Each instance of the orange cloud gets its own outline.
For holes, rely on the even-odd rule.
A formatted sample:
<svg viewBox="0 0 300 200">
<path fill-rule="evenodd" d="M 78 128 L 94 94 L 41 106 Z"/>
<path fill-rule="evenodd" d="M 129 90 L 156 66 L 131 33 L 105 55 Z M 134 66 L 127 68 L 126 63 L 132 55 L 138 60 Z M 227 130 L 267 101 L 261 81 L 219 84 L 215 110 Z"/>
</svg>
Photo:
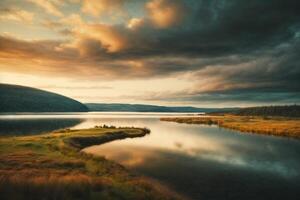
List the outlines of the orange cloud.
<svg viewBox="0 0 300 200">
<path fill-rule="evenodd" d="M 127 29 L 128 28 L 132 30 L 135 30 L 142 26 L 143 24 L 144 26 L 145 20 L 142 18 L 134 18 L 130 19 L 127 25 Z"/>
<path fill-rule="evenodd" d="M 102 45 L 99 39 L 93 39 L 83 35 L 78 38 L 76 46 L 72 48 L 64 45 L 64 41 L 53 41 L 41 40 L 37 41 L 33 40 L 24 40 L 0 35 L 0 68 L 2 72 L 13 72 L 33 74 L 38 74 L 56 76 L 64 76 L 68 73 L 68 76 L 85 76 L 91 78 L 93 78 L 101 76 L 103 79 L 115 77 L 119 78 L 133 76 L 137 74 L 144 74 L 141 63 L 133 62 L 123 59 L 120 60 L 116 59 L 114 60 L 108 59 L 108 52 Z M 100 31 L 99 27 L 90 27 L 89 31 Z M 136 71 L 137 67 L 142 71 Z M 79 54 L 83 54 L 85 56 L 80 56 Z M 98 36 L 102 38 L 106 36 Z"/>
<path fill-rule="evenodd" d="M 63 14 L 59 9 L 58 7 L 61 5 L 62 5 L 63 1 L 57 0 L 26 0 L 28 1 L 35 4 L 40 7 L 44 9 L 44 10 L 50 14 L 60 17 L 64 15 Z"/>
<path fill-rule="evenodd" d="M 77 26 L 81 26 L 84 22 L 81 17 L 80 15 L 76 14 L 72 14 L 68 16 L 61 19 L 59 22 L 64 24 L 66 25 L 70 25 L 75 27 Z"/>
<path fill-rule="evenodd" d="M 79 39 L 80 40 L 87 39 L 91 39 L 95 41 L 97 41 L 101 44 L 103 48 L 107 49 L 108 52 L 116 52 L 126 48 L 127 44 L 128 44 L 127 39 L 122 33 L 115 28 L 109 25 L 101 24 L 84 24 L 80 30 L 76 32 L 76 35 Z M 80 45 L 79 48 L 81 48 Z"/>
<path fill-rule="evenodd" d="M 179 0 L 152 0 L 146 4 L 146 8 L 148 12 L 150 19 L 155 26 L 159 28 L 166 28 L 179 24 L 182 20 L 185 14 L 185 7 L 183 3 Z"/>
<path fill-rule="evenodd" d="M 85 13 L 90 14 L 94 16 L 100 16 L 104 14 L 105 13 L 112 13 L 115 15 L 120 12 L 122 12 L 122 8 L 124 3 L 124 0 L 83 0 L 82 8 L 81 10 Z"/>
<path fill-rule="evenodd" d="M 17 9 L 13 8 L 15 9 L 6 8 L 8 9 L 1 9 L 0 12 L 0 20 L 11 20 L 20 22 L 31 23 L 34 17 L 34 14 L 25 10 Z"/>
</svg>

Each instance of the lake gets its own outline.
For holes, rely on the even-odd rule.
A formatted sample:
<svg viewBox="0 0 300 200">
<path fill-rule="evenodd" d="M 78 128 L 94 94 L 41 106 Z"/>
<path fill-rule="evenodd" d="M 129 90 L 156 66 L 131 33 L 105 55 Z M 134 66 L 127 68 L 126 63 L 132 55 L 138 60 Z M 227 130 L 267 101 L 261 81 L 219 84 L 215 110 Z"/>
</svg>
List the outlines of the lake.
<svg viewBox="0 0 300 200">
<path fill-rule="evenodd" d="M 76 113 L 66 114 L 62 113 L 50 114 L 0 115 L 0 135 L 19 135 L 38 134 L 62 128 L 89 128 L 98 125 L 104 125 L 146 127 L 151 129 L 151 134 L 141 138 L 128 139 L 115 141 L 106 144 L 94 146 L 84 149 L 84 151 L 105 157 L 121 164 L 138 174 L 144 175 L 160 181 L 176 191 L 193 199 L 297 199 L 300 195 L 300 141 L 288 138 L 242 133 L 213 126 L 184 124 L 160 121 L 159 117 L 174 116 L 188 116 L 183 113 L 108 113 L 94 112 L 90 113 Z"/>
</svg>

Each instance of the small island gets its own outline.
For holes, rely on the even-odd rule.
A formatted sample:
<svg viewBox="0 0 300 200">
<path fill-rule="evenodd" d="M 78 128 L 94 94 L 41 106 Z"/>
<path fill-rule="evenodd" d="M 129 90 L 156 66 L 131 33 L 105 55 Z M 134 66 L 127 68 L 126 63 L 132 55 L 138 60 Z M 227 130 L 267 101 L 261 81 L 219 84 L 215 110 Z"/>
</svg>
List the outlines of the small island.
<svg viewBox="0 0 300 200">
<path fill-rule="evenodd" d="M 150 133 L 150 130 L 145 128 L 120 128 L 104 126 L 95 126 L 94 128 L 88 129 L 74 130 L 66 129 L 50 133 L 40 135 L 15 137 L 3 136 L 0 139 L 0 198 L 3 199 L 106 199 L 181 199 L 178 195 L 158 183 L 151 181 L 147 178 L 133 174 L 117 163 L 80 151 L 84 148 L 92 145 L 96 145 L 119 139 L 142 137 Z"/>
</svg>

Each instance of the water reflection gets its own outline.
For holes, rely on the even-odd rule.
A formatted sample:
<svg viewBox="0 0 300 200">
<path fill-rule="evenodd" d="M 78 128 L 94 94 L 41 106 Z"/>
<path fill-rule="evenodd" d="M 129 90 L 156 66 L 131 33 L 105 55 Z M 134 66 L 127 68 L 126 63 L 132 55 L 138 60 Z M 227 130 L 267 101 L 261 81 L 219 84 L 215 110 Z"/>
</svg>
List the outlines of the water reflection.
<svg viewBox="0 0 300 200">
<path fill-rule="evenodd" d="M 84 121 L 81 119 L 49 119 L 45 118 L 41 119 L 32 119 L 26 118 L 28 119 L 0 119 L 0 135 L 24 135 L 39 134 L 53 131 L 59 129 L 67 128 L 72 127 Z"/>
<path fill-rule="evenodd" d="M 118 162 L 139 173 L 160 180 L 176 190 L 194 199 L 293 199 L 297 199 L 300 194 L 300 144 L 299 140 L 268 136 L 240 133 L 212 126 L 180 124 L 169 122 L 161 122 L 158 118 L 164 114 L 144 114 L 92 113 L 87 114 L 57 115 L 12 116 L 0 119 L 0 133 L 10 133 L 18 134 L 47 132 L 53 130 L 72 126 L 72 128 L 89 128 L 97 125 L 134 126 L 151 128 L 151 134 L 144 137 L 116 141 L 98 146 L 88 147 L 85 151 L 99 155 Z"/>
<path fill-rule="evenodd" d="M 101 123 L 117 125 L 132 125 L 144 127 L 145 126 L 151 129 L 151 134 L 143 138 L 121 140 L 98 146 L 89 147 L 84 151 L 99 155 L 118 162 L 140 173 L 153 177 L 162 181 L 179 191 L 196 199 L 240 199 L 292 199 L 296 197 L 300 194 L 298 190 L 300 186 L 300 161 L 299 157 L 300 149 L 300 144 L 298 140 L 258 135 L 240 133 L 212 126 L 191 125 L 162 122 L 157 119 L 102 119 Z M 94 120 L 77 125 L 83 127 L 89 123 L 94 123 L 98 120 Z"/>
</svg>

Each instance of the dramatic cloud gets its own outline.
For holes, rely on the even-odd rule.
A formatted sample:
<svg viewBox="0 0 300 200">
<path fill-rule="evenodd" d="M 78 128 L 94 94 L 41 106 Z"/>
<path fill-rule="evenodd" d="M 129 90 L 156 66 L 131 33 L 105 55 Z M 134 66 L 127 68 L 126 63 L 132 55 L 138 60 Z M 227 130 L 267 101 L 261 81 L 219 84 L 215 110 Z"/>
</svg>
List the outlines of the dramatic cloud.
<svg viewBox="0 0 300 200">
<path fill-rule="evenodd" d="M 131 19 L 130 19 L 127 25 L 127 28 L 134 30 L 138 29 L 142 26 L 144 25 L 145 21 L 144 19 L 140 18 L 133 18 Z"/>
<path fill-rule="evenodd" d="M 34 17 L 34 14 L 30 12 L 23 10 L 15 8 L 3 8 L 1 9 L 0 10 L 0 20 L 11 20 L 20 22 L 31 23 Z"/>
<path fill-rule="evenodd" d="M 147 11 L 149 12 L 149 16 L 154 25 L 160 28 L 165 28 L 176 25 L 181 23 L 186 12 L 184 4 L 179 0 L 152 0 L 146 4 Z"/>
<path fill-rule="evenodd" d="M 116 29 L 108 25 L 102 24 L 91 24 L 89 25 L 83 25 L 81 30 L 78 31 L 80 32 L 76 32 L 76 36 L 79 40 L 80 43 L 82 42 L 84 48 L 87 47 L 83 44 L 85 44 L 85 40 L 93 40 L 93 43 L 96 44 L 111 53 L 120 51 L 127 47 L 127 41 L 125 36 L 120 32 Z M 82 46 L 80 45 L 79 46 L 79 50 L 81 51 Z"/>
<path fill-rule="evenodd" d="M 59 10 L 59 6 L 61 5 L 63 1 L 59 0 L 26 0 L 33 3 L 42 8 L 47 12 L 50 14 L 61 17 L 62 15 L 63 17 L 63 13 Z"/>
<path fill-rule="evenodd" d="M 233 0 L 229 1 L 205 0 L 200 1 L 192 0 L 147 0 L 143 1 L 125 0 L 74 1 L 77 7 L 64 11 L 61 7 L 65 2 L 58 0 L 45 1 L 35 0 L 27 0 L 45 9 L 47 13 L 57 16 L 50 19 L 44 16 L 38 23 L 44 28 L 54 31 L 51 36 L 58 33 L 57 39 L 39 40 L 29 40 L 18 38 L 8 37 L 2 32 L 0 39 L 0 52 L 1 68 L 6 71 L 29 72 L 34 74 L 63 75 L 79 77 L 83 79 L 120 80 L 134 80 L 138 79 L 147 81 L 156 78 L 162 78 L 175 77 L 179 80 L 188 81 L 192 84 L 180 91 L 176 90 L 169 84 L 169 89 L 151 93 L 142 99 L 188 102 L 224 100 L 240 101 L 265 102 L 299 102 L 300 68 L 300 2 L 292 0 L 281 0 L 263 1 L 259 0 L 245 1 Z M 0 11 L 0 20 L 31 21 L 33 16 L 27 13 L 20 14 L 21 10 L 4 10 Z"/>
<path fill-rule="evenodd" d="M 100 16 L 106 14 L 114 14 L 118 15 L 119 12 L 123 12 L 122 7 L 123 9 L 124 1 L 125 0 L 83 0 L 82 9 L 83 12 L 95 16 Z"/>
</svg>

